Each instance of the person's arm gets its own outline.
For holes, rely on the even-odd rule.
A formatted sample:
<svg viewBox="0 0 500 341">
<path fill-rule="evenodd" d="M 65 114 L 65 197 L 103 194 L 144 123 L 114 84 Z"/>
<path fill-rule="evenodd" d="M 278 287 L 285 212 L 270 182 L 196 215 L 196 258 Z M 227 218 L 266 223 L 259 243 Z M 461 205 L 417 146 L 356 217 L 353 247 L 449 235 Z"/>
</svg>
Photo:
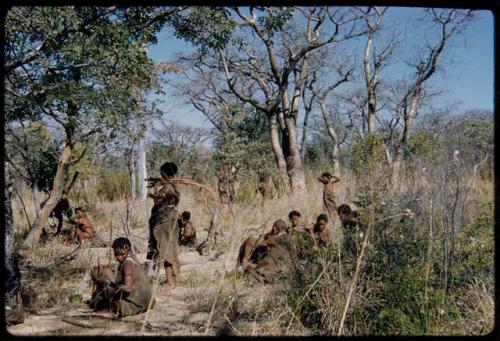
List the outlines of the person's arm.
<svg viewBox="0 0 500 341">
<path fill-rule="evenodd" d="M 132 262 L 130 261 L 125 261 L 122 268 L 122 273 L 124 281 L 124 283 L 122 284 L 118 284 L 117 287 L 117 291 L 123 291 L 129 293 L 132 291 L 134 274 L 134 267 Z"/>
<path fill-rule="evenodd" d="M 333 177 L 332 175 L 333 183 L 335 183 L 340 182 L 340 178 L 334 175 Z"/>
</svg>

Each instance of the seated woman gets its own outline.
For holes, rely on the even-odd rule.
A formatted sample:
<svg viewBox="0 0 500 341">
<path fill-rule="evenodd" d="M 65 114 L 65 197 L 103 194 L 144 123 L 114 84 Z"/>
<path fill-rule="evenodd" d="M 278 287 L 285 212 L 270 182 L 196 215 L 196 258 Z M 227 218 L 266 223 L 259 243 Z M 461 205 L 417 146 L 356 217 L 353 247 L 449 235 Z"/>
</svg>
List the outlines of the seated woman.
<svg viewBox="0 0 500 341">
<path fill-rule="evenodd" d="M 103 267 L 92 269 L 91 276 L 94 283 L 94 290 L 91 300 L 87 303 L 90 307 L 97 311 L 104 309 L 107 312 L 111 311 L 120 317 L 134 315 L 146 311 L 150 303 L 152 296 L 151 285 L 143 270 L 142 265 L 134 261 L 129 255 L 131 244 L 127 238 L 120 237 L 114 240 L 112 246 L 115 258 L 118 264 L 117 274 L 115 278 L 109 268 Z"/>
<path fill-rule="evenodd" d="M 240 247 L 237 263 L 237 266 L 240 266 L 242 270 L 246 268 L 250 269 L 255 267 L 256 262 L 264 256 L 276 242 L 277 238 L 287 232 L 287 223 L 281 219 L 277 219 L 274 223 L 269 233 L 260 236 L 258 239 L 254 237 L 249 237 L 244 241 Z"/>
<path fill-rule="evenodd" d="M 75 208 L 75 214 L 77 221 L 73 223 L 70 229 L 64 238 L 62 242 L 66 245 L 74 243 L 81 244 L 82 240 L 90 239 L 94 238 L 95 233 L 94 232 L 93 225 L 86 213 L 85 214 L 82 207 Z"/>
</svg>

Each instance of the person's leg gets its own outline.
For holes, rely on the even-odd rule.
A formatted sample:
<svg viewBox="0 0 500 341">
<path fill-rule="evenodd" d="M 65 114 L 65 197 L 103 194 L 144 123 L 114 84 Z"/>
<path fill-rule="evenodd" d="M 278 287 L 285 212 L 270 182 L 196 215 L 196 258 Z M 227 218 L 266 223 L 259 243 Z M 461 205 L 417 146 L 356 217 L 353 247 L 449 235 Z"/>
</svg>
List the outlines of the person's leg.
<svg viewBox="0 0 500 341">
<path fill-rule="evenodd" d="M 176 277 L 174 273 L 173 274 L 173 269 L 171 264 L 165 261 L 164 266 L 165 267 L 166 281 L 167 285 L 172 289 L 174 289 L 176 286 Z"/>
<path fill-rule="evenodd" d="M 56 235 L 57 235 L 61 232 L 63 223 L 63 218 L 62 213 L 56 213 L 55 216 L 58 222 L 57 224 L 57 228 L 55 234 Z"/>
<path fill-rule="evenodd" d="M 146 261 L 144 265 L 144 267 L 146 271 L 147 276 L 153 276 L 154 272 L 154 268 L 155 262 L 157 262 L 159 255 L 157 248 L 157 242 L 154 236 L 151 226 L 150 227 L 150 231 L 148 243 L 148 249 L 146 257 Z"/>
</svg>

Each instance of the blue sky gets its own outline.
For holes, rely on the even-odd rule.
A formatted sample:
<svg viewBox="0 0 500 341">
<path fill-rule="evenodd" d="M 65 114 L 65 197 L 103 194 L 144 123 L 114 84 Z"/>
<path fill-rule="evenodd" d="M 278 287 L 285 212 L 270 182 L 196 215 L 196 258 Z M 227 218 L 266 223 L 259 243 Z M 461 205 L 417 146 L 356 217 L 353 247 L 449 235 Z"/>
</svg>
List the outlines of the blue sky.
<svg viewBox="0 0 500 341">
<path fill-rule="evenodd" d="M 464 34 L 454 40 L 445 55 L 445 60 L 449 66 L 443 71 L 436 73 L 431 80 L 432 87 L 447 90 L 439 99 L 440 104 L 444 105 L 453 102 L 459 104 L 459 110 L 476 109 L 493 110 L 494 50 L 494 22 L 492 13 L 488 11 L 478 11 L 476 20 L 470 24 Z M 166 103 L 165 108 L 171 108 L 169 118 L 186 125 L 211 127 L 207 120 L 191 106 L 183 104 L 184 100 L 173 95 L 171 89 L 165 88 L 166 94 L 163 99 Z M 175 53 L 193 51 L 192 45 L 176 38 L 166 29 L 158 34 L 158 43 L 149 48 L 149 55 L 154 60 L 172 60 Z M 416 15 L 419 9 L 415 8 L 392 7 L 387 14 L 388 23 L 394 26 L 406 29 L 407 37 L 404 42 L 405 45 L 415 41 L 411 37 L 421 32 L 422 26 L 408 25 Z M 391 71 L 391 76 L 399 77 L 397 64 Z"/>
</svg>

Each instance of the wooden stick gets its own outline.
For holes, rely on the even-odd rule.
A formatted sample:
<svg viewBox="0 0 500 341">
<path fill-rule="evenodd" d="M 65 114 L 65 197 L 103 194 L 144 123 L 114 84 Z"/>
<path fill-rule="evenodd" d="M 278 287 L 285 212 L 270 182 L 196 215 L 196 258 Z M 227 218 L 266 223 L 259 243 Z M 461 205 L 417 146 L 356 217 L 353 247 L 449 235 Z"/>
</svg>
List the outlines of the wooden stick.
<svg viewBox="0 0 500 341">
<path fill-rule="evenodd" d="M 109 243 L 108 248 L 109 246 L 108 255 L 108 267 L 112 266 L 111 265 L 112 251 L 111 252 L 112 242 L 113 227 L 111 224 L 110 228 Z"/>
<path fill-rule="evenodd" d="M 83 323 L 75 320 L 64 318 L 62 318 L 62 322 L 63 321 L 70 324 L 81 327 L 86 328 L 99 328 L 99 326 L 94 325 L 87 323 Z"/>
</svg>

